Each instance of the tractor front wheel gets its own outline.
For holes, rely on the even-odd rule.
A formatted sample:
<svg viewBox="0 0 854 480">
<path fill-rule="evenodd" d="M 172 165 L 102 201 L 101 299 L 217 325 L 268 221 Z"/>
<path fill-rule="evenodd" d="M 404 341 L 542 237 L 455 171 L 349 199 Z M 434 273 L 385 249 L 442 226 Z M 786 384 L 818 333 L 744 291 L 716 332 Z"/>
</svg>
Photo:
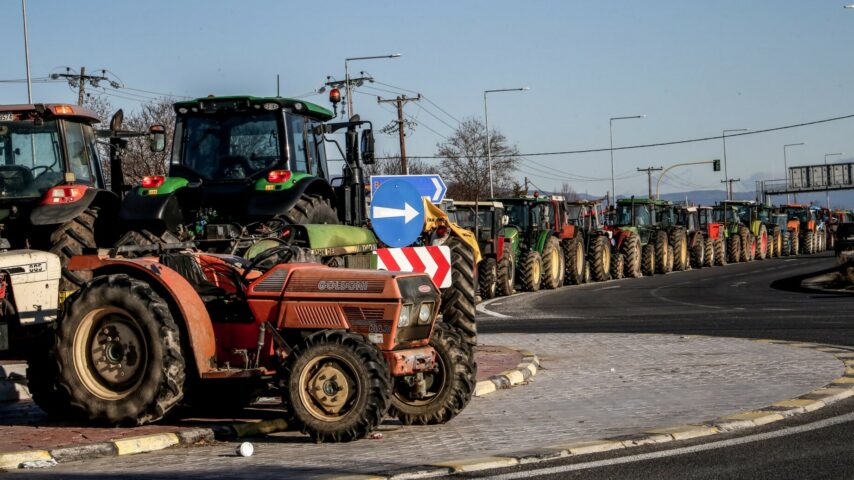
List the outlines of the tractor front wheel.
<svg viewBox="0 0 854 480">
<path fill-rule="evenodd" d="M 658 230 L 655 235 L 654 239 L 655 265 L 655 273 L 663 274 L 668 272 L 669 254 L 670 252 L 668 234 L 663 230 Z"/>
<path fill-rule="evenodd" d="M 56 360 L 58 369 L 57 390 L 67 392 L 71 408 L 89 419 L 110 424 L 141 425 L 159 420 L 183 398 L 185 378 L 185 362 L 181 347 L 179 330 L 165 301 L 145 283 L 122 274 L 97 277 L 72 298 L 66 301 L 67 309 L 57 326 L 55 346 L 51 354 Z"/>
<path fill-rule="evenodd" d="M 327 330 L 312 334 L 287 357 L 282 372 L 282 401 L 288 417 L 288 423 L 310 436 L 317 442 L 347 442 L 365 437 L 379 425 L 390 407 L 392 388 L 389 368 L 379 350 L 358 335 Z"/>
<path fill-rule="evenodd" d="M 643 245 L 641 259 L 641 269 L 644 276 L 654 276 L 656 269 L 656 247 L 652 244 Z"/>
<path fill-rule="evenodd" d="M 564 256 L 565 273 L 564 276 L 565 283 L 569 285 L 577 285 L 583 283 L 584 273 L 584 247 L 583 242 L 579 236 L 575 238 L 563 240 L 561 244 Z"/>
<path fill-rule="evenodd" d="M 504 246 L 502 258 L 498 263 L 497 288 L 499 296 L 509 296 L 514 293 L 515 271 L 515 263 L 511 246 L 508 244 Z"/>
<path fill-rule="evenodd" d="M 611 262 L 611 268 L 610 275 L 611 279 L 616 280 L 624 278 L 625 266 L 625 257 L 622 253 L 617 253 L 612 257 Z"/>
<path fill-rule="evenodd" d="M 461 341 L 460 337 L 445 325 L 438 323 L 435 328 L 430 343 L 437 353 L 437 370 L 424 374 L 420 381 L 426 383 L 425 391 L 419 393 L 415 382 L 409 377 L 398 377 L 394 379 L 394 391 L 389 416 L 395 416 L 405 425 L 430 425 L 446 423 L 459 414 L 468 404 L 472 398 L 477 367 L 474 358 L 472 347 Z"/>
<path fill-rule="evenodd" d="M 541 258 L 538 252 L 529 250 L 523 253 L 519 263 L 519 275 L 523 290 L 528 291 L 539 291 L 542 279 L 542 267 Z"/>
<path fill-rule="evenodd" d="M 723 239 L 717 239 L 713 241 L 714 257 L 714 266 L 725 266 L 727 263 L 727 258 L 726 245 Z"/>
<path fill-rule="evenodd" d="M 495 297 L 497 292 L 497 283 L 498 269 L 496 259 L 489 257 L 491 258 L 484 258 L 478 266 L 478 280 L 480 295 L 483 300 L 491 299 Z"/>
<path fill-rule="evenodd" d="M 704 258 L 706 254 L 705 243 L 702 236 L 696 237 L 693 245 L 690 250 L 690 262 L 691 268 L 696 269 L 701 269 L 704 265 Z M 711 255 L 711 252 L 708 253 Z"/>
<path fill-rule="evenodd" d="M 742 257 L 740 236 L 736 235 L 733 235 L 727 238 L 727 243 L 726 248 L 728 256 L 727 261 L 730 263 L 737 263 L 741 261 Z"/>
<path fill-rule="evenodd" d="M 669 235 L 670 244 L 674 251 L 675 255 L 673 259 L 673 271 L 684 271 L 688 269 L 690 261 L 687 237 L 685 230 L 681 228 L 674 228 Z"/>
</svg>

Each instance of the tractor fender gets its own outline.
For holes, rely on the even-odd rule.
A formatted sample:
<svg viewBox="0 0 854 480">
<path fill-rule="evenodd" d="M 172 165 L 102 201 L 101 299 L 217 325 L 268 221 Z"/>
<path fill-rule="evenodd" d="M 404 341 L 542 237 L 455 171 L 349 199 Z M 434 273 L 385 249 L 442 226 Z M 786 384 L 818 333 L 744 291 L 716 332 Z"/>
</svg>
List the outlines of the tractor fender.
<svg viewBox="0 0 854 480">
<path fill-rule="evenodd" d="M 216 355 L 215 336 L 212 322 L 203 302 L 191 284 L 176 271 L 161 264 L 155 258 L 126 259 L 120 258 L 104 258 L 93 255 L 71 257 L 68 268 L 73 271 L 92 271 L 94 275 L 124 274 L 145 282 L 169 304 L 176 321 L 181 326 L 182 334 L 186 334 L 186 339 L 181 343 L 192 352 L 197 372 L 200 376 L 216 368 Z"/>
<path fill-rule="evenodd" d="M 542 253 L 545 245 L 548 240 L 553 234 L 553 230 L 545 230 L 540 232 L 536 242 L 536 246 L 535 250 L 540 253 Z"/>
<path fill-rule="evenodd" d="M 312 176 L 301 179 L 288 188 L 274 191 L 253 191 L 249 196 L 246 208 L 247 215 L 252 218 L 269 218 L 279 215 L 285 214 L 292 209 L 303 194 L 318 195 L 329 200 L 333 207 L 337 204 L 334 191 L 327 181 L 321 178 Z"/>
<path fill-rule="evenodd" d="M 148 229 L 158 234 L 164 231 L 176 232 L 183 224 L 184 220 L 179 196 L 180 189 L 169 193 L 153 195 L 147 194 L 141 194 L 140 189 L 132 189 L 126 196 L 123 202 L 118 216 L 120 221 L 131 226 L 131 228 Z"/>
<path fill-rule="evenodd" d="M 115 213 L 116 207 L 119 203 L 119 198 L 115 193 L 105 190 L 94 188 L 87 188 L 83 198 L 75 202 L 63 204 L 55 204 L 40 205 L 34 208 L 30 214 L 30 221 L 32 225 L 49 225 L 65 223 L 79 216 L 87 209 L 91 206 L 95 206 L 107 209 L 106 215 Z"/>
</svg>

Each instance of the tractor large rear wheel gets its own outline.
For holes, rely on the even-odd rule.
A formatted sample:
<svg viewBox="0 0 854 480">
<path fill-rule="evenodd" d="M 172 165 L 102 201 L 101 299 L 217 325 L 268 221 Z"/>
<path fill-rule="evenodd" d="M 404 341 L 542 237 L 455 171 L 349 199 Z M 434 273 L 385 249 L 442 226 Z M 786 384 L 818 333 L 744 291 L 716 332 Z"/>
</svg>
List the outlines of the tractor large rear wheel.
<svg viewBox="0 0 854 480">
<path fill-rule="evenodd" d="M 390 372 L 386 362 L 378 349 L 367 342 L 359 335 L 337 331 L 325 330 L 310 336 L 289 355 L 282 370 L 281 381 L 284 388 L 282 399 L 288 418 L 288 423 L 303 432 L 308 434 L 317 442 L 347 442 L 365 437 L 380 424 L 390 407 L 392 389 Z"/>
<path fill-rule="evenodd" d="M 491 299 L 495 297 L 497 292 L 497 284 L 498 268 L 496 260 L 490 257 L 491 258 L 484 258 L 478 265 L 478 280 L 480 295 L 483 300 Z"/>
<path fill-rule="evenodd" d="M 658 230 L 655 234 L 654 240 L 655 263 L 655 273 L 663 274 L 668 273 L 669 255 L 670 251 L 669 246 L 669 240 L 667 232 L 663 230 Z"/>
<path fill-rule="evenodd" d="M 564 256 L 565 273 L 564 280 L 567 285 L 577 285 L 583 283 L 584 275 L 584 246 L 581 237 L 574 237 L 576 238 L 562 240 L 561 245 Z"/>
<path fill-rule="evenodd" d="M 563 285 L 564 273 L 565 268 L 563 254 L 559 240 L 555 237 L 549 237 L 544 244 L 542 253 L 543 275 L 542 285 L 544 289 L 554 289 Z"/>
<path fill-rule="evenodd" d="M 592 240 L 591 250 L 589 254 L 588 267 L 591 273 L 591 277 L 594 282 L 600 282 L 608 280 L 610 276 L 612 258 L 611 257 L 611 246 L 608 237 L 601 235 L 596 235 Z"/>
<path fill-rule="evenodd" d="M 634 233 L 629 233 L 623 240 L 620 246 L 620 252 L 625 258 L 625 276 L 631 278 L 639 278 L 643 276 L 642 267 L 642 251 L 639 236 Z"/>
<path fill-rule="evenodd" d="M 297 225 L 310 224 L 338 224 L 339 220 L 337 215 L 329 200 L 318 195 L 308 194 L 303 194 L 287 214 L 282 217 L 291 224 Z"/>
<path fill-rule="evenodd" d="M 145 283 L 122 274 L 97 277 L 70 301 L 57 327 L 54 348 L 51 354 L 57 361 L 56 389 L 68 396 L 71 409 L 89 419 L 110 424 L 141 425 L 159 420 L 182 399 L 185 380 L 185 361 L 181 347 L 179 330 L 165 301 Z"/>
<path fill-rule="evenodd" d="M 91 279 L 91 272 L 71 271 L 66 268 L 71 257 L 83 254 L 85 249 L 96 249 L 95 228 L 98 212 L 97 208 L 88 208 L 75 218 L 60 225 L 50 233 L 47 246 L 43 244 L 40 240 L 36 239 L 34 244 L 46 249 L 59 256 L 62 269 L 62 274 L 59 287 L 60 291 L 69 291 L 78 289 Z"/>
<path fill-rule="evenodd" d="M 669 236 L 670 245 L 672 246 L 675 253 L 673 260 L 673 271 L 684 271 L 688 269 L 690 261 L 689 251 L 686 231 L 681 228 L 675 228 L 670 231 Z"/>
<path fill-rule="evenodd" d="M 497 290 L 497 294 L 500 296 L 509 296 L 514 293 L 515 275 L 515 271 L 516 267 L 511 246 L 507 243 L 504 247 L 502 258 L 498 263 Z"/>
<path fill-rule="evenodd" d="M 790 240 L 791 242 L 789 250 L 791 256 L 795 256 L 799 255 L 801 251 L 800 242 L 800 237 L 796 232 L 794 235 L 790 234 Z"/>
<path fill-rule="evenodd" d="M 402 377 L 394 378 L 394 391 L 389 416 L 395 416 L 405 425 L 426 425 L 446 423 L 459 414 L 471 401 L 474 389 L 477 368 L 471 346 L 461 341 L 460 337 L 445 325 L 439 322 L 434 329 L 430 343 L 437 353 L 438 367 L 436 371 L 423 374 L 426 385 L 426 395 L 418 395 L 415 386 Z"/>
<path fill-rule="evenodd" d="M 524 291 L 539 291 L 542 279 L 542 267 L 541 258 L 538 252 L 529 250 L 523 253 L 519 263 L 519 279 Z"/>
<path fill-rule="evenodd" d="M 739 258 L 739 262 L 748 262 L 752 260 L 749 249 L 750 245 L 750 238 L 751 234 L 748 228 L 743 225 L 739 225 L 737 235 L 739 238 L 740 251 Z"/>
<path fill-rule="evenodd" d="M 476 345 L 477 333 L 475 319 L 476 309 L 476 290 L 477 286 L 474 279 L 475 265 L 474 254 L 471 248 L 458 237 L 451 237 L 446 244 L 450 248 L 452 281 L 449 287 L 442 289 L 442 297 L 441 308 L 444 322 L 451 326 L 454 330 L 458 332 L 465 342 L 471 345 Z"/>
<path fill-rule="evenodd" d="M 803 239 L 801 247 L 803 253 L 807 254 L 811 254 L 815 253 L 815 237 L 814 232 L 808 231 L 803 234 Z"/>
</svg>

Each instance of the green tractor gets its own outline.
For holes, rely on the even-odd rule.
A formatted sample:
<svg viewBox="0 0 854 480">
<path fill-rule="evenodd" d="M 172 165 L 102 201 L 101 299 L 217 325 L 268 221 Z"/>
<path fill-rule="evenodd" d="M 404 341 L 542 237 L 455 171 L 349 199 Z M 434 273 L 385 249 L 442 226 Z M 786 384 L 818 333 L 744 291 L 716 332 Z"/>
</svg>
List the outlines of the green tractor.
<svg viewBox="0 0 854 480">
<path fill-rule="evenodd" d="M 726 262 L 731 263 L 748 262 L 752 260 L 751 252 L 755 250 L 756 243 L 755 238 L 750 231 L 748 227 L 743 224 L 741 218 L 741 211 L 738 206 L 727 202 L 723 202 L 714 206 L 712 212 L 712 218 L 714 222 L 722 224 L 726 248 Z"/>
<path fill-rule="evenodd" d="M 563 197 L 543 197 L 536 195 L 517 198 L 499 199 L 509 220 L 504 230 L 504 236 L 510 243 L 517 269 L 516 281 L 524 291 L 536 291 L 542 288 L 553 289 L 563 285 L 565 272 L 565 258 L 561 246 L 559 235 L 555 230 L 555 225 L 560 225 L 561 208 L 563 204 Z"/>
<path fill-rule="evenodd" d="M 686 228 L 678 222 L 677 213 L 677 207 L 671 202 L 667 201 L 657 200 L 655 206 L 656 211 L 655 220 L 655 226 L 667 233 L 669 245 L 673 249 L 668 262 L 669 267 L 666 271 L 684 271 L 690 269 L 690 255 Z"/>
<path fill-rule="evenodd" d="M 285 225 L 304 224 L 330 224 L 365 225 L 365 182 L 361 164 L 373 163 L 373 137 L 369 122 L 355 118 L 343 123 L 323 123 L 333 118 L 332 112 L 312 103 L 280 97 L 264 98 L 248 97 L 211 97 L 175 103 L 176 123 L 168 175 L 145 177 L 141 185 L 131 190 L 124 199 L 119 217 L 125 228 L 137 235 L 161 237 L 168 232 L 182 241 L 194 241 L 201 249 L 214 252 L 242 254 L 260 238 L 278 236 Z M 340 152 L 346 163 L 343 180 L 333 183 L 325 150 L 326 134 L 346 128 L 346 147 Z M 361 163 L 358 131 L 361 127 Z"/>
<path fill-rule="evenodd" d="M 747 228 L 747 234 L 744 233 L 744 229 L 740 228 L 742 240 L 743 251 L 746 238 L 748 242 L 747 261 L 754 260 L 763 260 L 773 255 L 775 238 L 776 226 L 771 220 L 769 209 L 752 201 L 727 201 L 723 203 L 735 208 L 738 220 L 742 226 Z"/>
<path fill-rule="evenodd" d="M 673 267 L 674 248 L 671 244 L 667 225 L 676 226 L 675 216 L 669 220 L 659 220 L 659 215 L 673 205 L 665 201 L 631 197 L 617 201 L 614 223 L 611 227 L 615 239 L 614 248 L 625 257 L 626 276 L 636 278 L 642 276 L 650 276 L 656 273 L 669 273 Z M 684 244 L 687 251 L 687 240 L 684 240 L 684 230 L 680 230 Z"/>
<path fill-rule="evenodd" d="M 100 121 L 94 112 L 79 106 L 62 104 L 0 105 L 0 237 L 0 249 L 32 248 L 49 251 L 59 256 L 62 272 L 59 288 L 61 292 L 76 290 L 90 277 L 87 273 L 69 271 L 66 267 L 71 257 L 97 247 L 111 245 L 114 240 L 115 217 L 121 200 L 116 193 L 107 189 L 98 152 L 98 136 L 108 136 L 110 131 L 97 131 L 94 126 Z"/>
<path fill-rule="evenodd" d="M 482 258 L 478 266 L 478 281 L 481 299 L 489 299 L 499 296 L 508 296 L 514 293 L 515 265 L 512 242 L 504 236 L 505 225 L 510 221 L 504 212 L 504 207 L 501 202 L 489 201 L 484 202 L 462 201 L 455 201 L 453 209 L 453 221 L 462 227 L 474 232 L 478 242 Z"/>
</svg>

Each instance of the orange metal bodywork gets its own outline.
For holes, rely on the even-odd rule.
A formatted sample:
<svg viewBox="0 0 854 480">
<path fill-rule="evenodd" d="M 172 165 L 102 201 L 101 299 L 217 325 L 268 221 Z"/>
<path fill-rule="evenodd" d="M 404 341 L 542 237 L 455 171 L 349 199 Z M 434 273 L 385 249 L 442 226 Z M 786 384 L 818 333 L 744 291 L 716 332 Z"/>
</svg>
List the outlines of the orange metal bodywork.
<svg viewBox="0 0 854 480">
<path fill-rule="evenodd" d="M 182 318 L 176 320 L 183 321 L 198 372 L 201 375 L 216 368 L 215 344 L 216 340 L 211 320 L 204 304 L 192 285 L 183 277 L 173 270 L 163 266 L 154 258 L 129 259 L 117 258 L 107 258 L 92 255 L 72 257 L 67 268 L 71 270 L 92 270 L 94 275 L 101 275 L 122 273 L 151 282 L 161 290 L 168 292 L 169 300 L 173 301 Z"/>
<path fill-rule="evenodd" d="M 383 354 L 385 359 L 389 366 L 392 376 L 403 376 L 433 370 L 436 364 L 436 358 L 437 352 L 431 347 L 425 347 L 394 351 L 384 351 Z"/>
<path fill-rule="evenodd" d="M 721 234 L 722 224 L 720 223 L 709 223 L 707 226 L 708 235 L 712 240 L 717 240 L 721 238 Z"/>
</svg>

